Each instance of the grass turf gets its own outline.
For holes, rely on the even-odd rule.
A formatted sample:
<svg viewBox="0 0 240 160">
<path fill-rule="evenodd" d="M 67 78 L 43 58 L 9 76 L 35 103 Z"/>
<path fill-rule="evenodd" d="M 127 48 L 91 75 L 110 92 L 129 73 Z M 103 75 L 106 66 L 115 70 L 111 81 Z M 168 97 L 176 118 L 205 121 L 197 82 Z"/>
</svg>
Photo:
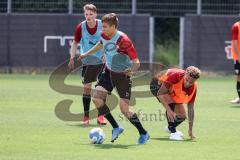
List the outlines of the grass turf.
<svg viewBox="0 0 240 160">
<path fill-rule="evenodd" d="M 168 134 L 162 130 L 166 124 L 164 117 L 159 117 L 159 112 L 163 113 L 163 108 L 155 98 L 138 98 L 136 106 L 130 107 L 133 111 L 140 112 L 139 116 L 151 137 L 147 144 L 142 146 L 136 145 L 138 137 L 137 131 L 129 122 L 125 120 L 120 112 L 119 108 L 115 109 L 113 113 L 118 121 L 125 129 L 124 133 L 116 140 L 114 144 L 110 144 L 111 133 L 111 129 L 110 125 L 103 127 L 106 137 L 104 144 L 100 145 L 95 145 L 89 144 L 88 133 L 92 127 L 98 127 L 94 118 L 87 127 L 81 126 L 79 122 L 65 122 L 60 120 L 56 117 L 54 112 L 55 106 L 58 102 L 64 99 L 73 99 L 74 102 L 71 108 L 72 112 L 77 113 L 82 112 L 83 109 L 80 96 L 60 94 L 54 91 L 49 87 L 48 81 L 49 75 L 6 75 L 2 74 L 0 77 L 0 160 L 10 160 L 22 159 L 26 160 L 41 159 L 71 159 L 92 160 L 99 159 L 103 160 L 108 159 L 127 159 L 131 160 L 160 159 L 168 160 L 173 159 L 183 160 L 192 159 L 216 160 L 223 159 L 239 159 L 240 153 L 237 151 L 240 145 L 240 129 L 239 125 L 240 121 L 240 106 L 229 104 L 229 101 L 236 96 L 235 89 L 235 81 L 233 77 L 203 77 L 198 83 L 198 93 L 195 106 L 195 114 L 194 133 L 197 138 L 192 141 L 188 140 L 187 130 L 189 125 L 186 120 L 178 129 L 183 132 L 186 140 L 181 142 L 172 141 L 168 140 Z M 77 76 L 72 76 L 66 81 L 70 84 L 81 86 L 81 79 Z M 157 115 L 157 119 L 150 120 L 150 115 Z M 144 86 L 140 89 L 147 90 L 149 86 Z M 93 108 L 93 103 L 90 107 Z"/>
</svg>

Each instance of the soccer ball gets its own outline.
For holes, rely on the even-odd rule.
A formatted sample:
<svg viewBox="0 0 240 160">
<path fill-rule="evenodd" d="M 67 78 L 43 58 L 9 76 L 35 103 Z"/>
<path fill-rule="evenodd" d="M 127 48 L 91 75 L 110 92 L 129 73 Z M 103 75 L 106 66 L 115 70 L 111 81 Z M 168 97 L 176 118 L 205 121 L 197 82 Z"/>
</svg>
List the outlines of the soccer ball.
<svg viewBox="0 0 240 160">
<path fill-rule="evenodd" d="M 89 135 L 90 142 L 93 144 L 101 144 L 103 143 L 105 139 L 105 135 L 102 129 L 100 128 L 94 128 L 90 130 Z"/>
</svg>

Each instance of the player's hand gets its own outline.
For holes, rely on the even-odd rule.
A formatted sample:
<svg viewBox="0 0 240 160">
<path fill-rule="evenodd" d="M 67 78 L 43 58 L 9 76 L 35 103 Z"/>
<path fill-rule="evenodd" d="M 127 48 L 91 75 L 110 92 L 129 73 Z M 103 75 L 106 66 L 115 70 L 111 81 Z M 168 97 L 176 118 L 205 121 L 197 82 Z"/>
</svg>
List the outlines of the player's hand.
<svg viewBox="0 0 240 160">
<path fill-rule="evenodd" d="M 132 70 L 128 68 L 129 69 L 127 69 L 124 71 L 125 75 L 130 76 L 132 76 L 134 73 Z"/>
<path fill-rule="evenodd" d="M 170 122 L 174 122 L 174 118 L 175 120 L 174 116 L 175 118 L 174 113 L 170 108 L 168 111 L 167 109 L 167 113 L 168 119 Z"/>
<path fill-rule="evenodd" d="M 74 59 L 72 58 L 70 58 L 68 65 L 68 66 L 70 70 L 74 69 Z"/>
<path fill-rule="evenodd" d="M 193 135 L 192 130 L 189 130 L 188 133 L 191 140 L 195 139 L 196 137 Z"/>
</svg>

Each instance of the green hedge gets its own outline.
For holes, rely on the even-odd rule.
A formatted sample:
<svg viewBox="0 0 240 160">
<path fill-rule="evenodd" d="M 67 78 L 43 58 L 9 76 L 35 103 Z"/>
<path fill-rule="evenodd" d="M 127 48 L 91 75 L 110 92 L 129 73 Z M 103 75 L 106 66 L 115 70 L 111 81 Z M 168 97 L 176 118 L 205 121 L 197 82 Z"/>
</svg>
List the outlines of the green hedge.
<svg viewBox="0 0 240 160">
<path fill-rule="evenodd" d="M 172 41 L 168 46 L 157 43 L 155 46 L 155 53 L 154 60 L 155 62 L 159 62 L 167 66 L 175 66 L 179 64 L 179 43 L 175 41 Z"/>
</svg>

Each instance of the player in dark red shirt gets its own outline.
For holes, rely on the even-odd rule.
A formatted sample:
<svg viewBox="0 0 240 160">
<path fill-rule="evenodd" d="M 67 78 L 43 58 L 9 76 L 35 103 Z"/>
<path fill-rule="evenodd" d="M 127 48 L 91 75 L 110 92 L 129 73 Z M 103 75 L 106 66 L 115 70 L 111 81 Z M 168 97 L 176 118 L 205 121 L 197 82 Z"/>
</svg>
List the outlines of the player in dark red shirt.
<svg viewBox="0 0 240 160">
<path fill-rule="evenodd" d="M 188 108 L 189 131 L 189 135 L 192 140 L 194 136 L 192 132 L 194 116 L 194 105 L 197 89 L 196 81 L 200 75 L 200 70 L 194 66 L 190 66 L 185 70 L 175 68 L 173 69 L 169 69 L 154 76 L 152 80 L 150 85 L 150 89 L 152 93 L 164 107 L 166 110 L 166 114 L 168 125 L 165 129 L 170 135 L 170 140 L 183 140 L 183 136 L 182 132 L 176 130 L 176 127 L 184 121 L 186 117 L 185 109 L 183 104 L 187 104 Z"/>
<path fill-rule="evenodd" d="M 74 36 L 74 39 L 71 47 L 70 54 L 70 60 L 68 65 L 70 69 L 74 69 L 74 59 L 78 45 L 79 42 L 80 44 L 81 54 L 85 52 L 94 46 L 100 39 L 100 34 L 102 29 L 102 25 L 101 20 L 96 19 L 97 13 L 96 14 L 97 9 L 96 8 L 93 4 L 87 4 L 83 7 L 85 18 L 86 20 L 77 25 Z M 98 76 L 101 72 L 104 65 L 103 64 L 102 59 L 103 53 L 104 52 L 100 51 L 99 52 L 95 52 L 93 56 L 91 57 L 86 58 L 82 60 L 83 66 L 82 72 L 83 82 L 83 99 L 82 99 L 84 110 L 84 117 L 81 123 L 85 125 L 89 124 L 89 113 L 91 98 L 91 94 L 90 96 L 92 83 L 96 81 Z M 106 123 L 104 119 L 103 115 L 99 114 L 97 119 L 97 123 L 101 125 L 105 125 Z"/>
</svg>

